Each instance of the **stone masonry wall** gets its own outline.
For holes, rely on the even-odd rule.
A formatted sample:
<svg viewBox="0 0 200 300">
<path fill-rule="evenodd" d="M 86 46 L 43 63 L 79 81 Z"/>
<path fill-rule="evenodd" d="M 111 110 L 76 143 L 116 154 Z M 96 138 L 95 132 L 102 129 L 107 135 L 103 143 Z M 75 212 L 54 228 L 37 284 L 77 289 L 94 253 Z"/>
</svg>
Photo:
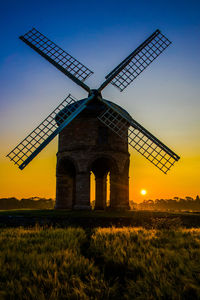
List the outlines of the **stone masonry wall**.
<svg viewBox="0 0 200 300">
<path fill-rule="evenodd" d="M 129 167 L 129 163 L 128 142 L 123 140 L 116 134 L 109 129 L 105 129 L 108 135 L 107 143 L 103 143 L 99 142 L 99 127 L 104 127 L 102 123 L 95 117 L 81 116 L 70 123 L 59 135 L 59 144 L 57 156 L 57 180 L 56 203 L 56 208 L 86 209 L 90 209 L 90 173 L 92 164 L 99 159 L 103 159 L 108 162 L 108 167 L 111 175 L 111 209 L 119 208 L 129 209 L 129 179 L 128 175 Z M 70 176 L 68 168 L 65 168 L 64 174 L 62 166 L 64 161 L 73 165 L 75 170 L 75 176 Z"/>
</svg>

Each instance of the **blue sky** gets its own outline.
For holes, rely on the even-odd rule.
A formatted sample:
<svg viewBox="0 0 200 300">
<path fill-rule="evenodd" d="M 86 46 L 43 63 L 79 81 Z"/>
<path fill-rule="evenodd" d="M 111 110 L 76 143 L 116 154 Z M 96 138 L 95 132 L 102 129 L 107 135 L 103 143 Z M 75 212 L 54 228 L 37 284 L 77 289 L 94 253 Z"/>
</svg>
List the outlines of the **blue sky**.
<svg viewBox="0 0 200 300">
<path fill-rule="evenodd" d="M 199 99 L 200 85 L 200 1 L 193 1 L 105 1 L 44 1 L 1 1 L 0 10 L 1 45 L 0 50 L 0 127 L 1 147 L 3 170 L 10 162 L 3 156 L 25 136 L 70 93 L 78 99 L 86 96 L 85 92 L 21 41 L 17 38 L 33 27 L 37 29 L 94 71 L 94 75 L 87 80 L 87 84 L 92 88 L 98 87 L 108 73 L 154 31 L 158 28 L 174 43 L 153 63 L 122 93 L 110 85 L 103 92 L 104 97 L 117 103 L 129 111 L 135 119 L 164 142 L 182 157 L 179 166 L 187 175 L 179 175 L 177 166 L 174 172 L 177 176 L 178 181 L 189 182 L 194 170 L 200 166 L 200 113 L 200 103 Z M 148 162 L 140 162 L 140 158 L 134 153 L 136 162 L 136 177 L 142 177 L 141 172 L 145 172 Z M 188 184 L 188 194 L 197 193 L 199 186 L 195 180 L 194 185 Z M 147 174 L 151 174 L 151 170 L 147 167 Z M 54 147 L 52 151 L 56 152 L 56 141 Z"/>
</svg>

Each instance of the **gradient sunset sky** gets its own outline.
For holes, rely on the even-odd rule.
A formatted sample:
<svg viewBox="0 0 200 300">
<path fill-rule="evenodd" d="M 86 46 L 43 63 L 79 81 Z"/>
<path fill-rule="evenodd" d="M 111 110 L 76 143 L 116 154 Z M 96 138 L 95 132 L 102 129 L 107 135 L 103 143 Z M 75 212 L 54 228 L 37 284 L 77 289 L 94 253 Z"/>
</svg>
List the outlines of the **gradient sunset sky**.
<svg viewBox="0 0 200 300">
<path fill-rule="evenodd" d="M 34 27 L 92 70 L 94 74 L 85 83 L 92 88 L 98 88 L 103 81 L 105 76 L 151 34 L 158 28 L 172 41 L 172 45 L 167 48 L 122 94 L 111 85 L 105 88 L 102 94 L 104 98 L 115 102 L 124 108 L 141 124 L 181 157 L 180 161 L 165 175 L 134 150 L 130 150 L 131 156 L 130 179 L 130 199 L 139 202 L 144 199 L 171 198 L 175 196 L 183 197 L 188 196 L 196 197 L 200 192 L 200 31 L 200 1 L 120 1 L 116 0 L 86 1 L 10 1 L 1 1 L 0 10 L 1 43 L 0 52 L 0 139 L 1 143 L 0 170 L 1 174 L 0 187 L 0 197 L 14 197 L 18 198 L 36 196 L 50 198 L 55 198 L 57 137 L 22 171 L 4 156 L 31 131 L 70 93 L 77 99 L 86 98 L 86 92 L 75 84 L 63 74 L 29 47 L 17 38 Z M 143 196 L 140 193 L 141 189 L 147 189 L 147 195 Z"/>
</svg>

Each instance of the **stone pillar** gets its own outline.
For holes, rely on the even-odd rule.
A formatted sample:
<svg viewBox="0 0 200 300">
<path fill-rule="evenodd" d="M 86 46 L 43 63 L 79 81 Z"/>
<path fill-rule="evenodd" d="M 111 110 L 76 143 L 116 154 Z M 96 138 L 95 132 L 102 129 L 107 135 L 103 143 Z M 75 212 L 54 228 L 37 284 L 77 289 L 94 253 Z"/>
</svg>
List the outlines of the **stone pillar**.
<svg viewBox="0 0 200 300">
<path fill-rule="evenodd" d="M 118 197 L 117 182 L 118 178 L 117 175 L 112 172 L 110 172 L 110 208 L 112 209 L 116 207 L 118 203 Z"/>
<path fill-rule="evenodd" d="M 129 202 L 129 181 L 128 174 L 112 174 L 111 172 L 110 179 L 110 208 L 120 210 L 125 210 L 130 209 Z"/>
<path fill-rule="evenodd" d="M 119 176 L 119 180 L 117 186 L 118 184 L 118 202 L 116 208 L 122 209 L 125 210 L 130 209 L 129 202 L 129 177 L 124 174 L 120 174 Z"/>
<path fill-rule="evenodd" d="M 74 200 L 74 178 L 68 175 L 64 174 L 65 175 L 57 175 L 56 178 L 56 201 L 55 208 L 58 209 L 72 209 Z"/>
<path fill-rule="evenodd" d="M 96 189 L 95 196 L 95 209 L 98 210 L 104 210 L 106 206 L 106 202 L 107 188 L 107 173 L 106 175 L 99 177 L 96 176 L 95 178 L 96 184 L 96 186 L 95 191 Z"/>
<path fill-rule="evenodd" d="M 90 202 L 90 173 L 89 171 L 87 172 L 81 172 L 76 174 L 76 191 L 75 204 L 73 208 L 76 210 L 89 210 L 91 209 Z"/>
</svg>

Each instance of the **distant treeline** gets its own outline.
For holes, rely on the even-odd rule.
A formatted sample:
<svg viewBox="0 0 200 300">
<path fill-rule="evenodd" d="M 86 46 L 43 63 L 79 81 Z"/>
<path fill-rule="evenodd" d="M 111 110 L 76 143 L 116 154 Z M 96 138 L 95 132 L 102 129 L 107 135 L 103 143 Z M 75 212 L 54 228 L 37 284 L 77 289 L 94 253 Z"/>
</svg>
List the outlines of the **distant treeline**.
<svg viewBox="0 0 200 300">
<path fill-rule="evenodd" d="M 55 205 L 55 201 L 52 199 L 47 199 L 43 198 L 35 197 L 24 199 L 24 198 L 20 200 L 13 197 L 11 198 L 1 198 L 0 201 L 0 210 L 19 209 L 53 209 Z"/>
<path fill-rule="evenodd" d="M 191 197 L 187 197 L 183 198 L 175 197 L 172 199 L 163 199 L 149 200 L 145 200 L 141 203 L 138 204 L 131 200 L 130 203 L 131 209 L 144 210 L 156 210 L 179 211 L 200 211 L 200 197 L 197 195 L 195 199 Z M 51 199 L 40 198 L 38 197 L 24 198 L 20 200 L 16 198 L 12 197 L 13 198 L 0 198 L 0 210 L 19 209 L 53 209 L 55 205 L 55 200 Z"/>
<path fill-rule="evenodd" d="M 181 211 L 200 211 L 200 199 L 198 195 L 197 195 L 195 200 L 191 197 L 187 197 L 183 198 L 175 197 L 172 199 L 163 199 L 149 200 L 145 200 L 141 203 L 137 204 L 130 200 L 130 204 L 132 209 L 145 210 L 162 210 Z"/>
</svg>

